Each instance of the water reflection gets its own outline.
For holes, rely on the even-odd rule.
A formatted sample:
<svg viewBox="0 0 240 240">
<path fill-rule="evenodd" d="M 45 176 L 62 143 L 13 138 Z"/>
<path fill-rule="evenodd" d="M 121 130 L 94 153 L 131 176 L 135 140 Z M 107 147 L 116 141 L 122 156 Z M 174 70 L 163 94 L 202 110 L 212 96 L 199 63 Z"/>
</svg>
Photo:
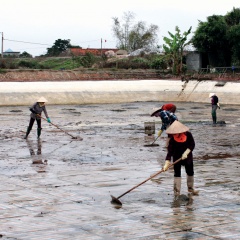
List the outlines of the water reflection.
<svg viewBox="0 0 240 240">
<path fill-rule="evenodd" d="M 44 160 L 43 162 L 42 153 L 42 144 L 41 139 L 38 139 L 37 142 L 37 147 L 32 140 L 27 139 L 27 145 L 29 149 L 30 155 L 32 159 L 32 164 L 36 166 L 36 171 L 39 172 L 45 172 L 45 167 L 47 164 L 47 160 Z"/>
<path fill-rule="evenodd" d="M 172 202 L 171 203 L 171 208 L 178 208 L 182 206 L 186 206 L 187 208 L 191 208 L 191 206 L 193 203 L 193 201 L 192 194 L 187 194 L 189 195 L 180 194 L 182 195 L 176 196 L 174 197 Z"/>
<path fill-rule="evenodd" d="M 171 225 L 176 227 L 176 226 L 182 230 L 180 231 L 185 231 L 187 232 L 185 237 L 182 238 L 185 239 L 193 239 L 192 236 L 195 233 L 191 233 L 192 227 L 192 223 L 196 221 L 196 218 L 193 206 L 193 199 L 191 194 L 187 194 L 189 195 L 181 195 L 176 198 L 177 197 L 174 198 L 172 203 L 171 204 L 172 212 L 174 217 L 172 218 L 171 219 Z"/>
</svg>

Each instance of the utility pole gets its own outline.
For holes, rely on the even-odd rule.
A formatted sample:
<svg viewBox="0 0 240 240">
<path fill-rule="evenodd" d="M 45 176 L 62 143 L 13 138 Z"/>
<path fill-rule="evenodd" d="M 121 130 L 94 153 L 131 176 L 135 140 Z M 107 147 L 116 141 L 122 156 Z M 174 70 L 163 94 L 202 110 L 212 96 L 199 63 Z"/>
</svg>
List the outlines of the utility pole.
<svg viewBox="0 0 240 240">
<path fill-rule="evenodd" d="M 1 55 L 2 60 L 3 58 L 3 41 L 4 37 L 3 36 L 3 32 L 1 32 L 2 36 L 2 42 Z"/>
<path fill-rule="evenodd" d="M 101 39 L 101 57 L 102 55 L 102 37 Z"/>
</svg>

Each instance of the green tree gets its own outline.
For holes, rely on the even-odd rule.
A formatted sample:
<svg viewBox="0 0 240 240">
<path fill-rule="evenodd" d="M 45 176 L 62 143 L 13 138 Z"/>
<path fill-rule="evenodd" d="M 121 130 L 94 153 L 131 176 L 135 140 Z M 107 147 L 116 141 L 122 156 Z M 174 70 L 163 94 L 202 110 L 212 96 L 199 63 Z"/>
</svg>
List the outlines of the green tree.
<svg viewBox="0 0 240 240">
<path fill-rule="evenodd" d="M 172 72 L 175 74 L 179 74 L 181 73 L 183 69 L 182 70 L 183 62 L 182 64 L 183 54 L 183 49 L 191 43 L 191 40 L 187 41 L 188 40 L 187 38 L 188 36 L 191 32 L 192 27 L 188 28 L 190 29 L 182 34 L 181 34 L 180 30 L 178 26 L 176 26 L 175 30 L 175 34 L 168 32 L 170 36 L 170 38 L 168 37 L 164 37 L 163 39 L 165 43 L 164 45 L 163 43 L 163 48 L 167 57 L 169 58 L 169 60 L 172 64 Z"/>
<path fill-rule="evenodd" d="M 228 26 L 232 26 L 239 25 L 240 23 L 240 8 L 233 8 L 233 10 L 232 11 L 227 13 L 225 16 L 225 20 L 228 25 Z"/>
<path fill-rule="evenodd" d="M 47 54 L 45 55 L 50 56 L 59 56 L 59 54 L 60 54 L 66 50 L 71 47 L 70 40 L 70 39 L 67 40 L 57 39 L 51 48 L 47 48 Z"/>
<path fill-rule="evenodd" d="M 25 51 L 18 56 L 21 58 L 32 58 L 32 55 L 28 53 Z"/>
<path fill-rule="evenodd" d="M 228 30 L 227 36 L 229 43 L 231 47 L 231 63 L 234 65 L 240 65 L 240 24 L 233 26 Z"/>
<path fill-rule="evenodd" d="M 149 27 L 145 22 L 141 21 L 138 22 L 134 24 L 133 25 L 135 17 L 133 12 L 125 12 L 123 16 L 122 23 L 117 17 L 113 17 L 113 26 L 112 28 L 114 37 L 118 40 L 117 46 L 119 49 L 123 49 L 129 51 L 133 51 L 142 48 L 148 48 L 154 46 L 157 42 L 157 36 L 158 26 L 153 24 L 152 23 Z"/>
<path fill-rule="evenodd" d="M 234 65 L 240 65 L 240 22 L 240 8 L 233 8 L 233 10 L 225 15 L 225 19 L 227 24 L 229 28 L 227 32 L 227 38 L 230 46 L 231 52 L 231 63 Z"/>
<path fill-rule="evenodd" d="M 216 67 L 221 67 L 229 65 L 231 61 L 231 52 L 229 44 L 227 37 L 228 26 L 225 20 L 224 16 L 218 15 L 215 15 L 207 17 L 207 22 L 199 21 L 197 29 L 192 39 L 193 46 L 201 53 L 207 53 L 210 65 Z"/>
</svg>

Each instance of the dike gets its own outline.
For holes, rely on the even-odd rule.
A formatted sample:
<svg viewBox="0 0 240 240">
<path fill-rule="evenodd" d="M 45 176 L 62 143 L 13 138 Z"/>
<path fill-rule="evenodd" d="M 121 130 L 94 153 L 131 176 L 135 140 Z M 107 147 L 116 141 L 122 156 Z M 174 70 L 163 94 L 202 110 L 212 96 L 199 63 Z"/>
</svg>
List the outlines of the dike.
<svg viewBox="0 0 240 240">
<path fill-rule="evenodd" d="M 109 74 L 109 72 L 96 72 L 64 71 L 13 71 L 15 70 L 0 74 L 0 105 L 4 106 L 31 105 L 38 97 L 43 96 L 48 99 L 48 104 L 100 104 L 113 103 L 136 102 L 146 101 L 173 102 L 196 102 L 209 103 L 209 93 L 215 92 L 219 98 L 221 104 L 240 104 L 240 83 L 238 80 L 232 81 L 222 80 L 188 80 L 174 79 L 169 76 L 164 75 L 167 79 L 162 78 L 156 71 L 151 72 L 147 71 L 138 72 L 138 74 L 128 71 L 129 75 L 122 73 L 121 78 L 115 73 Z"/>
</svg>

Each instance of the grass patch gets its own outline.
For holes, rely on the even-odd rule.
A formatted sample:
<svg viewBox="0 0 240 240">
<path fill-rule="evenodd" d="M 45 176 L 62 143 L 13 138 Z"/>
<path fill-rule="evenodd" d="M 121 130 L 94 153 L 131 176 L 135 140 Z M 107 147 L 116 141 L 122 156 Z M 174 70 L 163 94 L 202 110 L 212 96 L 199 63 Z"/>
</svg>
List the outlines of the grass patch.
<svg viewBox="0 0 240 240">
<path fill-rule="evenodd" d="M 40 68 L 44 69 L 61 70 L 68 70 L 73 69 L 79 67 L 79 65 L 74 61 L 70 58 L 69 59 L 63 58 L 52 58 L 39 62 L 39 63 L 42 67 Z"/>
<path fill-rule="evenodd" d="M 5 69 L 1 69 L 0 67 L 0 74 L 5 74 L 7 71 Z"/>
</svg>

